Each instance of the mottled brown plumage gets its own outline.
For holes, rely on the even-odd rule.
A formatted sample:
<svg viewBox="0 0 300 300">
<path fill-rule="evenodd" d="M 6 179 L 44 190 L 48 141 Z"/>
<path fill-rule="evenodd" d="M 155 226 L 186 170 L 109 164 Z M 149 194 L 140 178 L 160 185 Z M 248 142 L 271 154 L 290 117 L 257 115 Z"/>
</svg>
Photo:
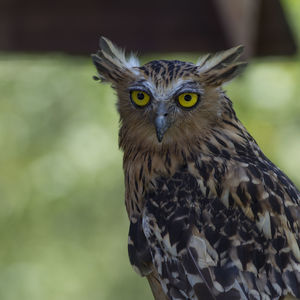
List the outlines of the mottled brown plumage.
<svg viewBox="0 0 300 300">
<path fill-rule="evenodd" d="M 300 201 L 299 192 L 290 180 L 271 162 L 264 155 L 255 141 L 237 118 L 230 101 L 222 90 L 222 84 L 234 78 L 247 65 L 237 61 L 243 47 L 233 48 L 218 54 L 204 56 L 196 64 L 178 61 L 152 61 L 140 67 L 134 56 L 129 59 L 108 40 L 102 37 L 99 52 L 92 56 L 101 80 L 110 82 L 118 95 L 117 107 L 120 114 L 119 144 L 124 153 L 124 168 L 126 192 L 125 199 L 130 222 L 128 247 L 130 260 L 137 273 L 147 277 L 156 300 L 195 299 L 280 299 L 288 295 L 300 299 Z"/>
</svg>

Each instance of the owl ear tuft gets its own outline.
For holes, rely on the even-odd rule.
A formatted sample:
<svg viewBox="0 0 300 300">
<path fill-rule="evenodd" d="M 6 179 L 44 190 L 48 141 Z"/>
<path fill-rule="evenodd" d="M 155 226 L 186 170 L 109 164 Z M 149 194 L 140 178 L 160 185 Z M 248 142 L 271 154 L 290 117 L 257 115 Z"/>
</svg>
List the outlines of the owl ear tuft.
<svg viewBox="0 0 300 300">
<path fill-rule="evenodd" d="M 117 47 L 108 39 L 104 37 L 101 37 L 99 43 L 100 50 L 95 54 L 91 55 L 93 62 L 97 69 L 101 81 L 108 82 L 116 83 L 125 78 L 134 74 L 134 68 L 139 66 L 139 62 L 137 58 L 132 54 L 127 60 L 123 50 Z"/>
<path fill-rule="evenodd" d="M 204 82 L 210 85 L 217 86 L 221 85 L 226 82 L 231 80 L 243 71 L 247 64 L 246 62 L 238 62 L 239 57 L 243 51 L 244 47 L 242 45 L 214 54 L 209 54 L 199 59 L 196 65 L 198 66 L 198 74 L 202 77 Z"/>
</svg>

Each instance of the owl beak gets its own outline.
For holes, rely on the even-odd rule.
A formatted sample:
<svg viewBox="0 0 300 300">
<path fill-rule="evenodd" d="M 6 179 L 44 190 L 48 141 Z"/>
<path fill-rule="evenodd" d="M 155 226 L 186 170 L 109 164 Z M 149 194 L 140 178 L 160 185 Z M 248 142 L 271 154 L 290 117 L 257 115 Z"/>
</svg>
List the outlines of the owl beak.
<svg viewBox="0 0 300 300">
<path fill-rule="evenodd" d="M 157 138 L 160 143 L 161 143 L 164 135 L 170 126 L 170 122 L 168 114 L 168 109 L 164 101 L 161 101 L 158 105 L 157 112 L 156 110 L 155 125 Z"/>
<path fill-rule="evenodd" d="M 156 133 L 158 141 L 161 142 L 162 142 L 163 137 L 168 128 L 169 128 L 167 120 L 167 117 L 163 115 L 158 115 L 155 120 Z"/>
</svg>

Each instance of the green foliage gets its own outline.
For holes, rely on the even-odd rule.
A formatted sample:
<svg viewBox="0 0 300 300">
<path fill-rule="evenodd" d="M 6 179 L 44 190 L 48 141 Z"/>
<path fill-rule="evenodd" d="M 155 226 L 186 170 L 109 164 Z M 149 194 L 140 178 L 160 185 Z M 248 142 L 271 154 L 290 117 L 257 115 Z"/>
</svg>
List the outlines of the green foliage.
<svg viewBox="0 0 300 300">
<path fill-rule="evenodd" d="M 136 299 L 152 299 L 147 283 L 132 271 L 127 256 L 127 242 L 128 222 L 125 209 L 122 167 L 122 156 L 117 146 L 118 117 L 115 108 L 115 97 L 109 86 L 100 85 L 91 79 L 95 71 L 89 58 L 62 56 L 2 54 L 0 58 L 0 204 L 0 299 L 9 300 L 24 299 L 29 300 Z M 240 118 L 268 156 L 299 185 L 300 147 L 299 131 L 300 95 L 300 61 L 296 58 L 288 60 L 258 60 L 251 63 L 245 74 L 226 87 Z M 286 8 L 294 23 L 295 28 L 299 25 L 300 8 L 297 1 L 286 1 Z"/>
<path fill-rule="evenodd" d="M 92 80 L 94 70 L 89 58 L 32 56 L 2 55 L 0 59 L 0 88 L 1 92 L 0 113 L 0 136 L 1 192 L 0 229 L 0 299 L 10 300 L 19 299 L 37 300 L 58 299 L 146 299 L 145 294 L 150 295 L 145 282 L 134 274 L 130 266 L 127 255 L 127 243 L 128 223 L 124 205 L 123 175 L 121 170 L 122 160 L 117 144 L 118 117 L 115 109 L 113 93 L 108 86 L 101 86 Z"/>
</svg>

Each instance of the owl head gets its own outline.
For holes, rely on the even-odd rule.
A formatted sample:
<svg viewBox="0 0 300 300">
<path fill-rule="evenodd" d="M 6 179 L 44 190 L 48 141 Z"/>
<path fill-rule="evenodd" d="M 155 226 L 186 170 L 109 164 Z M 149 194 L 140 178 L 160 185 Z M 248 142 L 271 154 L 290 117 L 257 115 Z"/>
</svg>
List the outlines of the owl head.
<svg viewBox="0 0 300 300">
<path fill-rule="evenodd" d="M 240 46 L 219 53 L 206 55 L 200 58 L 196 64 L 175 60 L 157 60 L 151 61 L 141 66 L 137 58 L 133 55 L 126 57 L 124 52 L 116 47 L 111 41 L 103 37 L 100 40 L 100 49 L 92 58 L 98 72 L 98 78 L 103 82 L 109 82 L 116 91 L 118 97 L 117 106 L 120 117 L 120 143 L 121 147 L 129 143 L 140 148 L 159 147 L 192 141 L 200 137 L 204 137 L 213 129 L 219 126 L 223 115 L 231 104 L 229 99 L 225 97 L 221 88 L 222 84 L 230 80 L 240 73 L 247 64 L 243 62 L 237 62 L 244 47 Z"/>
</svg>

